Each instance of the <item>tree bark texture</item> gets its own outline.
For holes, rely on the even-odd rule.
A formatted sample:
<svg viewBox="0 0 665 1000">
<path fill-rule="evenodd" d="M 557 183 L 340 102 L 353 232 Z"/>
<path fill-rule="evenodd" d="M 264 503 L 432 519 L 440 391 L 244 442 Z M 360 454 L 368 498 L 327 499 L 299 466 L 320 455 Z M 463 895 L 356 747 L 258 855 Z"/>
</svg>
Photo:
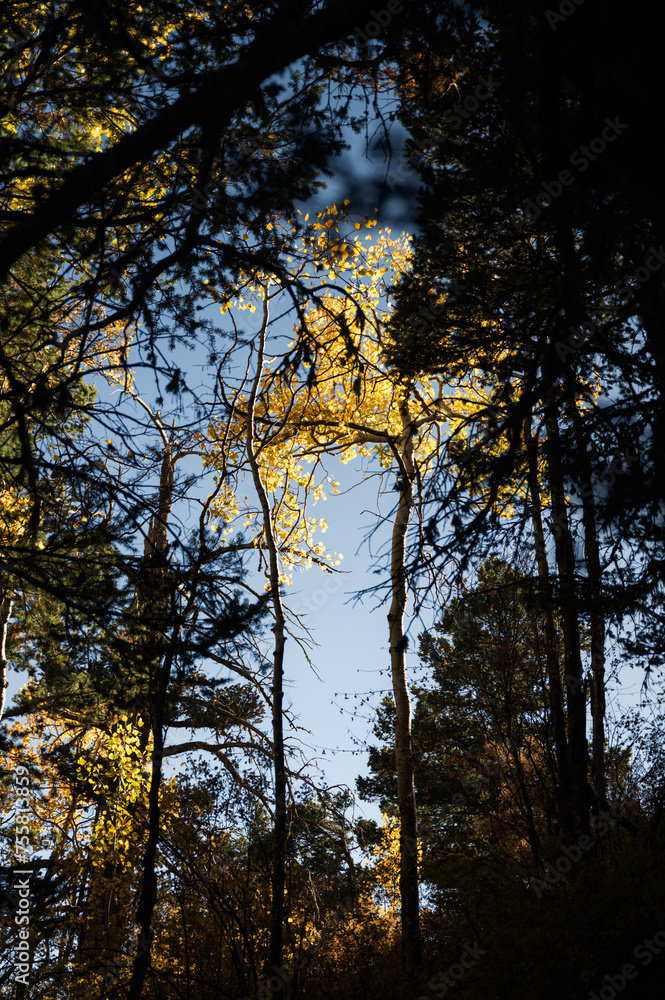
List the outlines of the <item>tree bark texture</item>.
<svg viewBox="0 0 665 1000">
<path fill-rule="evenodd" d="M 545 642 L 545 659 L 548 682 L 549 703 L 554 739 L 558 776 L 558 799 L 562 825 L 566 831 L 572 832 L 571 803 L 572 799 L 568 759 L 569 754 L 566 730 L 566 720 L 559 657 L 557 652 L 556 633 L 551 601 L 552 591 L 542 516 L 542 505 L 538 464 L 538 443 L 532 432 L 530 416 L 525 422 L 524 436 L 527 451 L 528 481 L 531 503 L 531 514 L 539 579 L 546 603 L 542 616 L 542 620 Z"/>
<path fill-rule="evenodd" d="M 12 597 L 8 595 L 3 595 L 0 604 L 0 721 L 5 711 L 6 691 L 8 684 L 8 663 L 6 646 L 7 642 L 9 627 L 9 620 L 11 616 L 13 608 L 13 601 Z"/>
<path fill-rule="evenodd" d="M 165 441 L 161 470 L 157 516 L 151 522 L 145 545 L 144 566 L 138 594 L 137 611 L 148 627 L 146 641 L 151 662 L 148 710 L 153 738 L 151 777 L 148 798 L 148 834 L 143 858 L 141 892 L 135 922 L 139 925 L 140 933 L 127 995 L 129 1000 L 140 1000 L 145 980 L 149 970 L 153 937 L 152 920 L 157 898 L 157 851 L 160 828 L 160 796 L 162 776 L 164 741 L 164 713 L 173 659 L 173 648 L 169 649 L 166 636 L 171 600 L 168 564 L 168 519 L 172 508 L 176 458 L 174 441 Z"/>
<path fill-rule="evenodd" d="M 280 577 L 278 548 L 273 529 L 272 512 L 265 487 L 261 478 L 254 438 L 254 420 L 256 399 L 262 373 L 268 321 L 268 289 L 266 285 L 264 292 L 263 317 L 257 354 L 257 367 L 248 402 L 246 438 L 248 458 L 255 487 L 261 507 L 269 565 L 268 573 L 274 617 L 273 683 L 272 688 L 272 734 L 275 807 L 271 888 L 270 940 L 268 962 L 268 972 L 281 969 L 283 962 L 283 939 L 286 854 L 287 784 L 284 744 L 283 704 L 284 651 L 286 634 L 284 613 L 280 593 Z M 278 988 L 278 997 L 283 994 L 283 983 Z"/>
<path fill-rule="evenodd" d="M 400 884 L 402 941 L 404 968 L 407 979 L 418 975 L 421 963 L 421 944 L 418 875 L 418 831 L 411 727 L 412 717 L 405 658 L 407 641 L 404 631 L 404 620 L 407 598 L 405 555 L 407 529 L 414 505 L 413 486 L 415 475 L 413 452 L 413 426 L 409 412 L 408 402 L 404 400 L 400 406 L 402 434 L 395 448 L 400 472 L 399 500 L 392 533 L 391 560 L 391 581 L 392 599 L 388 616 L 392 682 L 395 707 L 395 753 L 400 821 Z"/>
<path fill-rule="evenodd" d="M 586 731 L 586 702 L 582 667 L 574 550 L 567 510 L 558 417 L 550 404 L 546 418 L 546 451 L 555 539 L 555 550 L 558 573 L 560 610 L 564 644 L 564 670 L 567 695 L 567 730 L 573 813 L 576 831 L 589 833 L 588 750 Z"/>
<path fill-rule="evenodd" d="M 587 441 L 581 416 L 573 399 L 569 404 L 574 428 L 580 481 L 585 543 L 585 557 L 589 590 L 591 647 L 591 697 L 592 735 L 591 780 L 595 797 L 595 809 L 599 809 L 606 802 L 605 745 L 605 712 L 606 708 L 605 689 L 605 618 L 602 607 L 601 580 L 602 576 L 597 528 L 596 506 L 592 481 L 592 470 Z"/>
</svg>

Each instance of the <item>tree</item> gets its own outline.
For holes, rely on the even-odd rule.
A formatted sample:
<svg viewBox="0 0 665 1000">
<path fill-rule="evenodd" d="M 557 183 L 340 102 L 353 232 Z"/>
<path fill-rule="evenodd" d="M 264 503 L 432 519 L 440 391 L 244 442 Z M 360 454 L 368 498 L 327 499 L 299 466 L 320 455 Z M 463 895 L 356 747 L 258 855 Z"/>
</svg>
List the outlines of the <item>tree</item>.
<svg viewBox="0 0 665 1000">
<path fill-rule="evenodd" d="M 91 379 L 96 376 L 113 386 L 131 384 L 131 376 L 123 367 L 122 334 L 113 326 L 89 339 L 87 356 L 78 360 L 70 342 L 58 346 L 42 337 L 57 322 L 64 331 L 75 325 L 78 317 L 67 302 L 67 286 L 51 277 L 45 258 L 38 256 L 16 271 L 13 281 L 5 287 L 3 304 L 6 314 L 1 352 L 6 371 L 2 379 L 0 471 L 4 504 L 4 522 L 0 540 L 0 565 L 2 569 L 2 666 L 0 680 L 3 710 L 9 621 L 17 595 L 23 589 L 53 591 L 53 565 L 70 566 L 72 527 L 85 525 L 96 507 L 95 518 L 105 518 L 99 511 L 110 499 L 99 481 L 100 453 L 86 438 L 97 393 L 92 383 L 81 378 L 83 370 Z M 95 548 L 100 534 L 93 531 L 84 540 L 85 532 L 79 532 L 78 542 L 81 559 L 86 560 L 86 540 Z M 77 600 L 61 578 L 60 599 Z"/>
<path fill-rule="evenodd" d="M 417 697 L 414 727 L 417 783 L 425 815 L 425 878 L 435 873 L 443 855 L 459 853 L 463 843 L 471 856 L 496 852 L 525 867 L 540 868 L 543 843 L 567 832 L 548 689 L 546 630 L 529 579 L 495 557 L 479 567 L 476 584 L 449 603 L 433 631 L 421 634 L 420 655 L 426 672 L 425 682 L 414 689 Z M 383 809 L 394 803 L 394 772 L 386 749 L 373 749 L 370 759 L 373 778 L 357 780 L 363 797 L 381 798 Z M 383 739 L 393 708 L 389 699 L 379 713 L 376 731 Z M 561 646 L 561 624 L 556 622 L 555 642 Z"/>
<path fill-rule="evenodd" d="M 313 264 L 325 268 L 330 289 L 321 293 L 305 316 L 307 335 L 305 348 L 296 348 L 296 359 L 302 357 L 307 375 L 301 378 L 288 355 L 278 370 L 264 362 L 262 346 L 248 402 L 236 394 L 231 403 L 224 392 L 227 412 L 210 426 L 213 461 L 223 472 L 228 448 L 238 442 L 245 422 L 262 428 L 262 446 L 247 451 L 256 483 L 258 453 L 271 491 L 281 491 L 283 498 L 271 515 L 265 496 L 257 543 L 271 551 L 278 543 L 270 537 L 273 522 L 280 530 L 280 548 L 292 562 L 296 542 L 314 543 L 310 533 L 316 522 L 305 514 L 308 495 L 317 498 L 316 470 L 325 455 L 338 455 L 346 463 L 358 454 L 377 456 L 381 468 L 396 472 L 398 498 L 393 520 L 388 591 L 391 602 L 388 616 L 392 674 L 396 706 L 395 741 L 400 807 L 402 924 L 406 973 L 409 977 L 419 968 L 420 948 L 417 859 L 417 826 L 411 741 L 411 711 L 405 663 L 406 641 L 404 619 L 407 600 L 406 541 L 409 522 L 416 509 L 418 490 L 439 448 L 442 423 L 460 424 L 469 410 L 484 404 L 470 376 L 453 389 L 446 400 L 441 382 L 423 377 L 401 378 L 386 364 L 390 346 L 386 338 L 383 302 L 389 270 L 394 276 L 409 266 L 409 243 L 405 236 L 395 241 L 382 232 L 367 250 L 350 227 L 345 238 L 339 235 L 347 210 L 335 205 L 312 227 L 319 232 L 302 247 L 291 268 L 295 277 L 310 277 Z M 257 279 L 253 288 L 264 308 L 260 342 L 263 346 L 268 324 L 267 310 L 268 286 Z M 334 258 L 329 253 L 331 231 L 336 231 Z M 345 283 L 336 289 L 333 282 Z"/>
<path fill-rule="evenodd" d="M 48 453 L 34 447 L 33 429 L 55 410 L 78 403 L 77 417 L 102 427 L 111 446 L 133 452 L 138 416 L 104 400 L 84 408 L 79 386 L 106 336 L 116 343 L 118 366 L 127 376 L 130 350 L 134 373 L 144 369 L 156 380 L 158 396 L 187 392 L 187 374 L 172 352 L 205 345 L 215 365 L 219 330 L 201 309 L 210 301 L 208 284 L 221 283 L 224 301 L 232 299 L 239 271 L 253 262 L 284 276 L 283 256 L 292 239 L 278 240 L 273 221 L 279 214 L 296 219 L 293 201 L 311 196 L 330 155 L 341 149 L 339 122 L 352 122 L 340 69 L 333 73 L 339 96 L 333 112 L 321 99 L 330 74 L 318 62 L 329 54 L 349 55 L 344 42 L 370 4 L 325 6 L 289 1 L 272 5 L 208 2 L 182 4 L 164 0 L 133 8 L 110 0 L 100 17 L 78 1 L 37 8 L 21 2 L 4 12 L 0 67 L 6 96 L 0 128 L 2 171 L 2 274 L 5 318 L 0 356 L 5 431 L 15 436 L 15 448 L 0 458 L 10 477 L 25 475 L 36 527 L 39 502 L 37 485 L 52 468 Z M 56 475 L 100 485 L 103 467 L 60 428 L 59 444 L 72 463 L 61 461 Z M 138 503 L 136 478 L 121 485 L 125 505 Z M 0 634 L 4 634 L 12 594 L 3 592 L 0 601 Z M 288 286 L 297 309 L 301 292 L 296 282 Z M 30 546 L 26 572 L 40 559 Z M 57 416 L 46 429 L 58 438 Z M 106 483 L 109 495 L 118 491 L 118 480 Z M 289 80 L 276 84 L 273 77 L 284 70 Z"/>
<path fill-rule="evenodd" d="M 434 628 L 421 635 L 420 651 L 425 673 L 420 683 L 413 686 L 416 787 L 421 817 L 422 877 L 429 912 L 423 915 L 428 944 L 424 964 L 430 990 L 438 992 L 457 977 L 446 973 L 471 941 L 481 961 L 470 963 L 464 982 L 465 996 L 481 997 L 493 988 L 499 995 L 554 996 L 562 981 L 575 996 L 577 979 L 601 982 L 603 962 L 611 968 L 611 960 L 592 944 L 634 893 L 638 868 L 645 862 L 646 835 L 648 803 L 638 792 L 631 758 L 639 743 L 634 732 L 623 730 L 606 750 L 609 807 L 591 820 L 591 835 L 571 837 L 561 812 L 553 728 L 547 688 L 546 631 L 539 600 L 527 572 L 496 557 L 486 561 L 455 599 L 451 600 Z M 393 817 L 397 814 L 396 772 L 391 750 L 394 705 L 386 697 L 377 713 L 369 775 L 357 779 L 362 797 L 376 801 Z M 586 978 L 582 972 L 591 955 L 601 968 Z M 563 646 L 563 626 L 555 619 L 557 644 Z M 583 900 L 595 900 L 580 919 L 577 915 Z M 556 962 L 559 968 L 556 987 L 550 981 Z M 623 820 L 631 820 L 632 832 L 627 831 Z"/>
<path fill-rule="evenodd" d="M 598 813 L 604 799 L 605 637 L 627 617 L 650 619 L 657 629 L 661 586 L 654 592 L 649 564 L 661 547 L 656 495 L 659 460 L 652 451 L 651 411 L 659 409 L 659 390 L 642 364 L 657 355 L 647 343 L 645 301 L 659 294 L 660 276 L 652 209 L 623 189 L 645 143 L 644 106 L 631 107 L 600 71 L 581 72 L 573 54 L 583 50 L 596 26 L 589 11 L 554 32 L 546 11 L 518 30 L 511 12 L 498 5 L 482 21 L 479 8 L 468 8 L 464 17 L 443 16 L 435 27 L 433 9 L 424 13 L 417 43 L 403 64 L 401 117 L 421 151 L 418 169 L 424 181 L 421 215 L 424 232 L 415 242 L 414 267 L 401 281 L 393 323 L 396 366 L 405 374 L 414 369 L 455 376 L 474 363 L 487 386 L 490 420 L 478 412 L 470 421 L 474 445 L 452 462 L 440 462 L 430 481 L 430 495 L 424 504 L 439 565 L 462 553 L 461 569 L 505 545 L 505 525 L 492 519 L 499 496 L 514 492 L 520 523 L 532 522 L 539 554 L 537 577 L 564 625 L 564 689 L 561 696 L 550 686 L 557 708 L 558 756 L 562 763 L 566 746 L 571 828 L 587 829 L 590 809 Z M 592 774 L 587 774 L 585 682 L 588 669 L 593 693 Z M 621 66 L 617 25 L 610 9 L 605 38 Z M 611 228 L 605 206 L 625 198 L 626 209 Z M 588 668 L 580 644 L 587 625 L 595 634 Z M 484 484 L 484 504 L 469 504 L 469 488 Z M 604 103 L 611 98 L 623 111 L 613 119 Z M 642 63 L 634 72 L 644 82 L 652 70 Z M 518 486 L 528 477 L 529 508 Z M 475 81 L 495 81 L 478 96 Z M 561 727 L 565 694 L 568 732 Z M 630 649 L 632 628 L 623 630 Z M 557 679 L 553 658 L 549 678 Z"/>
<path fill-rule="evenodd" d="M 485 443 L 473 460 L 496 494 L 514 474 L 522 452 L 524 421 L 539 411 L 548 419 L 551 461 L 556 449 L 567 496 L 577 490 L 579 512 L 568 513 L 571 532 L 587 550 L 588 591 L 572 581 L 562 506 L 554 516 L 560 531 L 557 572 L 562 586 L 582 615 L 595 617 L 594 674 L 596 793 L 602 797 L 600 763 L 603 651 L 599 607 L 617 606 L 657 628 L 660 600 L 653 592 L 653 566 L 660 563 L 660 452 L 653 442 L 660 432 L 660 388 L 653 379 L 661 352 L 654 339 L 653 305 L 662 295 L 659 198 L 641 166 L 650 143 L 651 98 L 634 100 L 635 92 L 652 95 L 650 42 L 628 57 L 621 11 L 611 4 L 600 25 L 589 7 L 579 19 L 548 10 L 533 11 L 524 27 L 507 7 L 496 5 L 487 13 L 472 5 L 461 19 L 427 10 L 400 82 L 403 97 L 401 117 L 421 151 L 418 169 L 425 184 L 413 272 L 404 279 L 396 310 L 400 365 L 457 371 L 475 357 L 488 370 L 502 373 L 491 401 L 498 419 L 478 430 Z M 466 549 L 488 519 L 491 506 L 468 517 L 454 489 L 447 489 L 465 526 L 450 543 Z M 577 420 L 571 410 L 571 399 L 595 371 L 607 394 Z M 567 656 L 577 685 L 576 640 L 570 627 Z M 604 55 L 618 71 L 611 79 L 596 58 L 600 38 Z M 494 79 L 492 91 L 475 97 L 475 82 Z M 491 451 L 490 442 L 507 443 L 502 462 Z M 603 552 L 614 553 L 600 580 L 596 568 L 604 563 Z M 622 203 L 623 211 L 613 216 L 606 206 Z M 579 53 L 593 50 L 594 55 L 580 63 Z"/>
<path fill-rule="evenodd" d="M 355 995 L 445 991 L 452 983 L 438 956 L 457 957 L 472 938 L 485 958 L 463 972 L 466 996 L 578 996 L 597 989 L 616 955 L 653 931 L 663 887 L 659 755 L 651 749 L 655 786 L 650 796 L 632 747 L 656 745 L 613 737 L 606 679 L 615 635 L 649 678 L 662 661 L 663 573 L 662 221 L 659 172 L 650 153 L 657 88 L 655 44 L 642 39 L 611 4 L 600 26 L 589 4 L 571 11 L 420 2 L 405 9 L 294 0 L 259 3 L 211 0 L 28 4 L 20 0 L 1 12 L 0 77 L 0 686 L 10 666 L 26 669 L 31 680 L 9 711 L 0 754 L 36 781 L 28 835 L 49 837 L 30 880 L 40 911 L 30 931 L 30 971 L 17 992 L 88 999 L 89 990 L 111 996 Z M 308 650 L 308 633 L 286 597 L 295 569 L 335 570 L 340 557 L 321 542 L 325 521 L 313 507 L 337 486 L 327 474 L 331 457 L 362 457 L 392 509 L 380 515 L 391 536 L 379 596 L 387 598 L 393 698 L 382 704 L 368 795 L 381 796 L 388 814 L 383 831 L 347 822 L 348 799 L 320 790 L 295 759 L 284 687 L 291 641 Z M 405 152 L 422 180 L 420 237 L 394 241 L 336 205 L 309 220 L 295 206 L 317 191 L 348 129 L 366 126 L 370 102 L 389 154 L 393 96 L 411 136 Z M 442 597 L 442 621 L 420 648 L 434 683 L 411 690 L 406 668 L 408 596 L 418 610 Z M 399 879 L 401 943 L 395 904 L 382 914 L 377 893 Z M 368 871 L 353 864 L 354 836 L 375 846 Z M 170 765 L 189 759 L 189 780 L 171 779 Z M 264 575 L 265 594 L 246 575 L 250 565 Z M 400 944 L 407 982 L 393 975 Z M 610 926 L 616 908 L 626 914 L 625 931 Z M 12 906 L 10 863 L 1 873 Z"/>
<path fill-rule="evenodd" d="M 270 11 L 241 6 L 155 4 L 129 12 L 112 3 L 102 22 L 75 4 L 35 12 L 21 8 L 27 18 L 4 63 L 8 79 L 4 189 L 5 231 L 3 275 L 11 282 L 32 257 L 42 254 L 47 282 L 63 291 L 57 301 L 65 306 L 65 331 L 49 353 L 55 309 L 36 294 L 41 322 L 32 325 L 32 351 L 47 351 L 47 370 L 39 375 L 65 391 L 88 369 L 100 331 L 119 332 L 119 364 L 127 374 L 130 349 L 134 372 L 142 365 L 164 378 L 165 389 L 178 394 L 185 384 L 179 367 L 158 361 L 161 334 L 172 345 L 217 332 L 211 322 L 198 318 L 192 304 L 206 296 L 210 278 L 222 285 L 222 301 L 230 302 L 242 267 L 258 260 L 270 272 L 285 274 L 279 255 L 290 243 L 276 241 L 272 220 L 278 212 L 293 212 L 292 200 L 311 194 L 327 156 L 341 148 L 327 108 L 318 105 L 325 77 L 316 64 L 321 48 L 335 45 L 350 30 L 358 9 L 311 11 L 309 4 L 285 3 Z M 166 556 L 177 446 L 156 417 L 163 447 L 159 494 L 146 536 L 144 562 L 127 553 L 123 568 L 111 567 L 112 583 L 134 593 L 135 607 L 127 633 L 141 670 L 130 709 L 150 723 L 154 742 L 150 824 L 139 913 L 144 939 L 149 941 L 155 890 L 154 861 L 159 830 L 158 792 L 162 765 L 165 704 L 183 624 L 199 614 L 192 595 L 201 578 L 201 564 L 212 562 L 204 542 L 179 580 Z M 13 358 L 3 355 L 10 417 L 23 433 L 35 407 L 25 405 L 27 378 Z M 127 450 L 120 463 L 126 473 L 136 457 L 126 415 L 116 406 L 104 406 L 106 428 Z M 107 497 L 110 512 L 119 479 L 102 483 L 97 454 L 80 478 Z M 135 481 L 122 487 L 130 524 L 146 507 Z M 303 56 L 286 97 L 280 87 L 262 83 Z M 138 995 L 150 956 L 146 948 L 138 957 L 130 993 Z M 23 448 L 19 458 L 32 477 L 32 493 L 44 466 Z M 226 109 L 209 100 L 213 78 L 224 87 Z M 275 44 L 274 24 L 286 31 L 290 52 Z M 282 19 L 312 13 L 302 29 Z M 238 37 L 251 39 L 238 64 Z M 299 307 L 298 283 L 284 282 Z M 278 800 L 283 808 L 285 774 L 281 768 Z M 113 592 L 114 612 L 122 615 L 122 596 Z M 346 114 L 343 98 L 336 121 Z M 214 210 L 204 214 L 209 198 Z"/>
<path fill-rule="evenodd" d="M 128 990 L 139 996 L 148 968 L 154 934 L 153 919 L 158 896 L 158 848 L 166 820 L 162 815 L 163 760 L 198 749 L 217 755 L 237 781 L 243 781 L 234 759 L 239 752 L 251 756 L 262 751 L 260 687 L 248 666 L 252 653 L 252 633 L 262 618 L 265 600 L 248 601 L 242 597 L 242 567 L 236 554 L 214 552 L 202 527 L 170 553 L 168 530 L 172 506 L 177 495 L 176 464 L 184 449 L 173 434 L 167 434 L 159 417 L 151 414 L 162 443 L 156 494 L 146 513 L 150 523 L 142 557 L 135 553 L 135 540 L 124 539 L 124 550 L 114 547 L 113 518 L 104 516 L 97 530 L 97 571 L 101 586 L 89 604 L 80 601 L 76 617 L 60 594 L 27 593 L 21 604 L 21 634 L 13 636 L 12 656 L 16 664 L 22 655 L 35 681 L 9 715 L 49 710 L 51 717 L 84 733 L 101 728 L 122 740 L 138 725 L 140 758 L 151 760 L 145 813 L 139 817 L 140 835 L 128 834 L 143 851 L 137 918 L 141 933 Z M 103 862 L 103 878 L 112 902 L 105 925 L 76 936 L 76 951 L 108 966 L 109 958 L 119 981 L 128 969 L 117 955 L 127 953 L 127 926 L 122 893 L 113 887 L 120 874 L 115 859 L 107 856 Z M 225 681 L 212 679 L 199 666 L 202 659 L 215 659 L 244 679 L 224 692 Z M 167 745 L 167 732 L 175 727 L 212 729 L 212 739 Z M 123 794 L 122 807 L 131 817 L 133 806 L 117 775 L 108 782 L 109 794 L 99 792 L 102 819 L 109 811 L 103 799 Z M 128 842 L 115 813 L 102 843 Z M 75 549 L 68 570 L 81 576 Z M 261 795 L 260 767 L 257 779 L 245 783 Z M 101 625 L 100 602 L 105 601 L 106 622 Z M 91 896 L 85 905 L 96 906 Z"/>
<path fill-rule="evenodd" d="M 29 252 L 46 248 L 57 256 L 58 273 L 70 280 L 71 293 L 81 304 L 80 342 L 101 323 L 144 323 L 145 362 L 173 379 L 179 366 L 159 361 L 158 338 L 190 341 L 211 331 L 211 324 L 191 307 L 205 298 L 205 283 L 222 275 L 232 289 L 238 270 L 253 261 L 283 274 L 271 221 L 280 214 L 295 217 L 293 202 L 317 191 L 328 157 L 341 148 L 337 124 L 348 121 L 348 100 L 342 89 L 333 117 L 320 100 L 327 77 L 318 61 L 341 50 L 359 18 L 370 14 L 371 3 L 319 6 L 294 0 L 268 5 L 158 0 L 134 9 L 110 0 L 101 18 L 77 2 L 37 10 L 20 3 L 4 13 L 7 41 L 2 62 L 6 83 L 3 186 L 4 226 L 0 265 L 3 280 Z M 90 307 L 105 306 L 106 319 L 90 316 Z M 279 73 L 288 73 L 288 83 L 274 83 Z M 242 241 L 248 228 L 252 240 Z"/>
</svg>

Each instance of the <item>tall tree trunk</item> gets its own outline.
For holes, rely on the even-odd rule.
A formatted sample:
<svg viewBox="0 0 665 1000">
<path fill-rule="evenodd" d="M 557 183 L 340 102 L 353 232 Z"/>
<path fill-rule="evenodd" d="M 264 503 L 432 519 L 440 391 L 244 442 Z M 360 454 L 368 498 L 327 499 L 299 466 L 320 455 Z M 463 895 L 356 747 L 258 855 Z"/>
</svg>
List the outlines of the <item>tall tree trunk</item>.
<svg viewBox="0 0 665 1000">
<path fill-rule="evenodd" d="M 404 970 L 407 978 L 417 977 L 421 964 L 421 945 L 418 876 L 418 833 L 411 726 L 411 708 L 405 658 L 407 640 L 404 630 L 404 620 L 407 598 L 407 586 L 405 560 L 406 533 L 414 504 L 413 489 L 415 470 L 413 455 L 413 426 L 409 411 L 408 403 L 405 399 L 400 406 L 402 433 L 398 443 L 394 447 L 400 470 L 399 501 L 392 534 L 391 561 L 391 579 L 392 599 L 388 617 L 392 681 L 395 706 L 395 752 L 400 823 L 400 885 L 402 941 Z"/>
<path fill-rule="evenodd" d="M 272 513 L 266 490 L 261 478 L 254 438 L 255 405 L 262 373 L 269 314 L 268 309 L 268 285 L 264 289 L 263 315 L 257 355 L 257 367 L 248 402 L 246 435 L 247 453 L 254 484 L 261 506 L 269 566 L 268 571 L 275 624 L 273 628 L 274 638 L 272 699 L 272 737 L 275 809 L 273 844 L 269 957 L 268 962 L 270 972 L 278 972 L 283 966 L 283 941 L 286 847 L 287 787 L 283 724 L 283 673 L 285 638 L 285 620 L 280 591 L 279 553 L 273 530 Z M 276 995 L 281 996 L 283 992 L 282 980 Z"/>
<path fill-rule="evenodd" d="M 13 599 L 9 594 L 0 595 L 0 721 L 4 714 L 6 695 L 6 690 L 8 686 L 8 662 L 6 648 L 9 626 L 9 620 L 11 616 L 13 608 Z"/>
<path fill-rule="evenodd" d="M 162 779 L 164 707 L 164 697 L 155 699 L 154 712 L 152 719 L 153 743 L 152 765 L 148 804 L 148 836 L 144 853 L 141 895 L 135 920 L 141 930 L 128 991 L 128 1000 L 139 1000 L 150 963 L 153 937 L 152 920 L 154 909 L 157 899 L 157 875 L 156 871 L 157 851 L 160 827 L 160 805 L 159 801 Z M 161 688 L 165 696 L 168 683 L 168 669 L 165 662 Z M 170 664 L 171 656 L 164 658 Z"/>
<path fill-rule="evenodd" d="M 547 433 L 546 451 L 555 539 L 555 548 L 559 582 L 560 610 L 564 643 L 564 666 L 567 695 L 567 729 L 572 800 L 572 807 L 576 830 L 582 833 L 589 833 L 588 752 L 586 732 L 586 701 L 583 677 L 575 575 L 574 546 L 567 513 L 559 425 L 557 415 L 551 403 L 547 407 L 546 424 Z"/>
<path fill-rule="evenodd" d="M 140 935 L 127 994 L 128 1000 L 139 1000 L 150 964 L 153 937 L 152 920 L 157 897 L 157 851 L 160 828 L 160 796 L 162 776 L 164 741 L 165 707 L 173 659 L 173 642 L 170 649 L 166 636 L 171 602 L 171 585 L 169 580 L 167 527 L 172 505 L 176 458 L 174 441 L 166 439 L 162 425 L 157 422 L 164 441 L 164 450 L 161 468 L 157 516 L 152 519 L 146 541 L 142 578 L 137 589 L 137 618 L 147 625 L 146 654 L 151 663 L 148 705 L 153 742 L 151 777 L 148 799 L 148 834 L 143 858 L 141 892 L 136 917 Z M 176 621 L 173 626 L 174 633 L 180 629 Z"/>
<path fill-rule="evenodd" d="M 569 405 L 574 428 L 578 463 L 585 538 L 585 553 L 589 590 L 591 646 L 591 693 L 592 735 L 591 779 L 595 797 L 595 808 L 606 802 L 605 750 L 605 619 L 602 607 L 601 584 L 602 576 L 597 529 L 596 507 L 592 481 L 592 471 L 587 439 L 581 417 L 573 396 Z"/>
<path fill-rule="evenodd" d="M 542 517 L 542 508 L 538 462 L 538 442 L 532 435 L 531 416 L 525 422 L 524 430 L 528 467 L 528 482 L 531 501 L 531 514 L 539 579 L 546 603 L 542 618 L 545 641 L 545 659 L 548 681 L 548 689 L 558 774 L 557 794 L 561 823 L 566 831 L 571 832 L 573 828 L 571 806 L 572 799 L 568 757 L 569 753 L 566 731 L 566 721 L 559 659 L 556 646 L 556 633 L 551 602 L 552 590 Z"/>
</svg>

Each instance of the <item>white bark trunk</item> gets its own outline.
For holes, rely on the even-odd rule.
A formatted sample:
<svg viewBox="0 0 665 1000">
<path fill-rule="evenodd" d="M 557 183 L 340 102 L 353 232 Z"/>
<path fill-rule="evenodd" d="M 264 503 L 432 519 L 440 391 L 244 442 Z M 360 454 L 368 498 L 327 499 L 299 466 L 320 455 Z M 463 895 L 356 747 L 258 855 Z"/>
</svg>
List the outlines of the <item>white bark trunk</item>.
<svg viewBox="0 0 665 1000">
<path fill-rule="evenodd" d="M 6 648 L 10 618 L 13 610 L 13 599 L 9 596 L 5 596 L 0 605 L 0 721 L 4 713 L 6 697 L 6 690 L 8 686 L 8 662 Z"/>
<path fill-rule="evenodd" d="M 268 965 L 270 971 L 282 968 L 283 952 L 284 896 L 285 892 L 287 788 L 283 722 L 283 671 L 286 630 L 284 612 L 281 599 L 278 546 L 274 536 L 270 503 L 261 476 L 254 441 L 255 404 L 262 373 L 268 320 L 268 288 L 265 286 L 262 324 L 257 355 L 257 367 L 248 402 L 246 438 L 247 454 L 255 487 L 261 507 L 269 565 L 268 575 L 270 584 L 274 618 L 273 682 L 272 693 L 272 727 L 275 810 L 273 839 L 272 895 Z M 281 997 L 283 990 L 280 985 L 277 995 Z"/>
<path fill-rule="evenodd" d="M 404 968 L 407 978 L 418 976 L 421 962 L 421 948 L 418 879 L 418 836 L 411 726 L 411 707 L 406 666 L 406 637 L 404 633 L 404 618 L 407 600 L 407 587 L 405 559 L 407 529 L 414 505 L 413 486 L 416 474 L 413 457 L 413 429 L 408 403 L 405 399 L 400 406 L 402 433 L 395 450 L 400 470 L 399 504 L 393 526 L 391 556 L 391 576 L 392 598 L 388 616 L 392 680 L 395 705 L 395 752 L 400 820 L 400 886 L 402 941 Z"/>
</svg>

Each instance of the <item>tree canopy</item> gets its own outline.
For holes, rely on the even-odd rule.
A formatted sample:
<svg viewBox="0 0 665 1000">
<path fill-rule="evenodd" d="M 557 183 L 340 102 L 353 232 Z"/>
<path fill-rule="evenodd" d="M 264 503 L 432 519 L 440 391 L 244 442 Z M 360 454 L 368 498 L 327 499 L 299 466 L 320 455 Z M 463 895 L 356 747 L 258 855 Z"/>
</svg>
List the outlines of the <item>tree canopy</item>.
<svg viewBox="0 0 665 1000">
<path fill-rule="evenodd" d="M 40 1000 L 302 1000 L 328 998 L 543 998 L 657 997 L 662 983 L 663 807 L 663 315 L 665 254 L 658 159 L 653 148 L 659 86 L 659 14 L 575 2 L 533 6 L 309 0 L 16 1 L 0 11 L 0 823 L 3 995 Z M 388 621 L 371 667 L 390 676 L 388 691 L 348 694 L 371 712 L 357 789 L 325 782 L 311 738 L 324 718 L 323 704 L 294 707 L 298 655 L 317 670 L 316 625 L 291 598 L 294 582 L 343 573 L 343 553 L 361 523 L 354 513 L 340 536 L 333 512 L 342 481 L 355 487 L 387 543 L 377 558 L 363 548 L 369 595 Z M 382 210 L 392 196 L 411 217 L 413 232 L 392 233 Z M 629 692 L 627 665 L 639 671 L 640 695 Z"/>
</svg>

